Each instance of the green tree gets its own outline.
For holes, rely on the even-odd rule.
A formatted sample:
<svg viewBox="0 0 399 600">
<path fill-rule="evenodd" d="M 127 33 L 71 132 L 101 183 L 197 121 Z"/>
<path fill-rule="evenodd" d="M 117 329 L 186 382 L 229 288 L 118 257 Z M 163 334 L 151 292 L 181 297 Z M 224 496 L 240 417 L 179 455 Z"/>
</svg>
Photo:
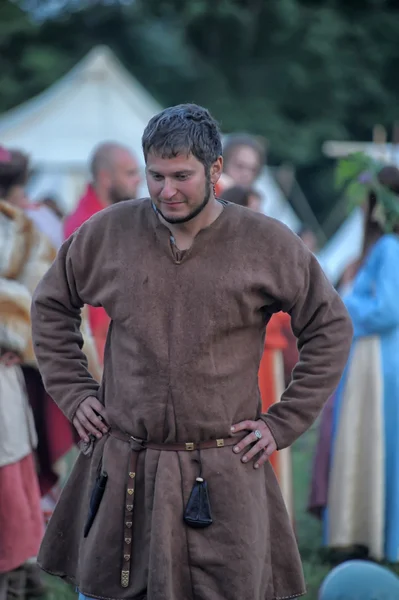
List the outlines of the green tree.
<svg viewBox="0 0 399 600">
<path fill-rule="evenodd" d="M 30 9 L 30 13 L 24 12 L 9 0 L 0 4 L 0 110 L 8 108 L 40 91 L 65 72 L 93 46 L 100 43 L 108 44 L 131 71 L 163 105 L 192 101 L 207 105 L 221 122 L 224 131 L 246 130 L 263 136 L 269 141 L 271 163 L 290 162 L 296 166 L 300 182 L 318 217 L 324 220 L 336 200 L 332 186 L 331 163 L 321 155 L 321 145 L 327 139 L 370 139 L 372 127 L 377 122 L 389 126 L 396 120 L 396 100 L 399 90 L 396 74 L 398 58 L 399 13 L 394 0 L 326 0 L 322 3 L 315 0 L 217 0 L 144 0 L 107 2 L 63 0 L 56 13 L 42 21 L 43 11 L 34 0 L 25 0 L 18 4 Z"/>
<path fill-rule="evenodd" d="M 54 81 L 64 69 L 69 66 L 69 62 L 57 48 L 50 49 L 40 38 L 40 27 L 14 2 L 0 2 L 0 111 L 8 109 L 28 99 L 34 94 L 44 89 Z"/>
</svg>

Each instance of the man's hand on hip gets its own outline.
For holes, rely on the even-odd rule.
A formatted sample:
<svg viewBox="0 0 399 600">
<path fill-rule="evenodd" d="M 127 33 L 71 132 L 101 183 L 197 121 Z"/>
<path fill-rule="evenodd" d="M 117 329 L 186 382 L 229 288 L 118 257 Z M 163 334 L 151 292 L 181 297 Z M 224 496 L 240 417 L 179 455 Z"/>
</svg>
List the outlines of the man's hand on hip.
<svg viewBox="0 0 399 600">
<path fill-rule="evenodd" d="M 254 468 L 258 468 L 266 462 L 271 454 L 277 449 L 277 446 L 273 436 L 269 428 L 264 421 L 260 420 L 256 421 L 247 420 L 232 426 L 231 430 L 235 433 L 242 431 L 250 431 L 251 433 L 241 440 L 237 445 L 233 447 L 233 452 L 238 454 L 250 445 L 253 447 L 241 458 L 242 462 L 246 463 L 257 455 L 259 455 L 255 461 Z"/>
<path fill-rule="evenodd" d="M 88 434 L 93 434 L 99 439 L 101 439 L 103 434 L 107 433 L 108 429 L 106 412 L 104 407 L 94 396 L 89 396 L 79 405 L 72 422 L 82 440 L 88 443 L 89 439 Z"/>
</svg>

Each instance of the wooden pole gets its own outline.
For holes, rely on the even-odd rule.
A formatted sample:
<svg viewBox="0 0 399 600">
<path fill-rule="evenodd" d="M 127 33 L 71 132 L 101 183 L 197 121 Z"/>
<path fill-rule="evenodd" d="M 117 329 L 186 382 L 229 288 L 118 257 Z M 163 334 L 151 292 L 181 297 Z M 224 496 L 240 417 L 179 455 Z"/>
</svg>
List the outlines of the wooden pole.
<svg viewBox="0 0 399 600">
<path fill-rule="evenodd" d="M 378 144 L 384 144 L 384 146 L 387 142 L 387 132 L 384 126 L 383 126 L 379 124 L 375 124 L 373 128 L 373 133 L 372 135 L 373 139 L 373 143 Z"/>
<path fill-rule="evenodd" d="M 399 132 L 399 122 L 395 121 L 393 125 L 392 132 L 392 163 L 398 166 L 398 160 Z"/>
</svg>

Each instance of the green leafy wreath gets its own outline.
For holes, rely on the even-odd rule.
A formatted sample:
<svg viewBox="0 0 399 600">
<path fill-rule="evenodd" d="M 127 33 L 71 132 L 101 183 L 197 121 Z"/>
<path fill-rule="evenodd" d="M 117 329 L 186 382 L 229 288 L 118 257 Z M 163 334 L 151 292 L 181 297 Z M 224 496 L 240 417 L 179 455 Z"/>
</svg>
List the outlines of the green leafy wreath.
<svg viewBox="0 0 399 600">
<path fill-rule="evenodd" d="M 378 179 L 379 173 L 386 163 L 374 159 L 361 152 L 357 152 L 349 155 L 340 160 L 337 165 L 335 176 L 335 182 L 337 189 L 344 190 L 349 202 L 349 211 L 351 211 L 365 202 L 370 192 L 375 193 L 377 204 L 372 216 L 375 221 L 387 232 L 392 232 L 399 222 L 399 197 L 387 187 L 381 184 Z"/>
</svg>

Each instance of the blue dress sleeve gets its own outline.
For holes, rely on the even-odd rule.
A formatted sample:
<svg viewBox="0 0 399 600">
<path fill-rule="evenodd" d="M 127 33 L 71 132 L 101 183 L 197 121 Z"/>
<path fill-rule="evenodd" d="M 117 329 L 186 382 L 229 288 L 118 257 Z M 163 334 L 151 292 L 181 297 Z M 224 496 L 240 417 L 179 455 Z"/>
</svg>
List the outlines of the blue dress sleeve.
<svg viewBox="0 0 399 600">
<path fill-rule="evenodd" d="M 355 284 L 353 290 L 344 300 L 354 326 L 354 337 L 364 337 L 372 335 L 379 335 L 399 326 L 399 240 L 392 236 L 386 236 L 375 246 L 369 259 L 363 268 L 362 276 L 367 278 L 370 282 L 367 290 Z"/>
</svg>

